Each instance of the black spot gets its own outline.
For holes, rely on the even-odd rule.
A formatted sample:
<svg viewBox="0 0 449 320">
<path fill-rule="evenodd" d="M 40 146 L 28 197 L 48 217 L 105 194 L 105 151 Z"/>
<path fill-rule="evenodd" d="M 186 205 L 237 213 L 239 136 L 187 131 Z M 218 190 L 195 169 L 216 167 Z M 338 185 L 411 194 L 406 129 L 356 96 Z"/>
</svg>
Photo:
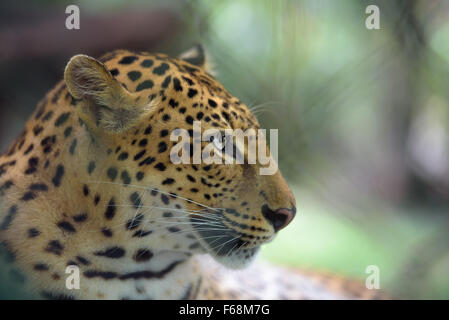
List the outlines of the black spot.
<svg viewBox="0 0 449 320">
<path fill-rule="evenodd" d="M 229 121 L 230 119 L 229 114 L 227 112 L 223 111 L 222 113 L 221 111 L 222 116 L 227 120 L 225 121 Z"/>
<path fill-rule="evenodd" d="M 14 185 L 13 181 L 9 180 L 5 182 L 0 188 L 0 195 L 1 195 L 3 191 L 8 189 L 12 186 Z"/>
<path fill-rule="evenodd" d="M 153 60 L 149 59 L 146 59 L 142 61 L 141 66 L 145 68 L 148 68 L 152 66 L 153 64 Z"/>
<path fill-rule="evenodd" d="M 182 87 L 180 82 L 179 79 L 175 77 L 173 80 L 173 84 L 175 91 L 178 91 L 176 92 L 182 91 Z"/>
<path fill-rule="evenodd" d="M 71 113 L 69 112 L 65 113 L 64 113 L 59 116 L 55 122 L 55 126 L 58 127 L 65 123 L 68 119 Z"/>
<path fill-rule="evenodd" d="M 134 159 L 135 161 L 140 159 L 146 152 L 146 150 L 143 150 L 141 151 L 134 156 Z"/>
<path fill-rule="evenodd" d="M 208 99 L 208 103 L 211 107 L 216 108 L 217 107 L 217 103 L 213 100 L 212 99 Z"/>
<path fill-rule="evenodd" d="M 133 218 L 128 220 L 126 224 L 126 229 L 131 230 L 132 230 L 138 227 L 142 222 L 144 218 L 143 214 L 138 214 Z"/>
<path fill-rule="evenodd" d="M 134 62 L 134 61 L 138 59 L 138 57 L 134 56 L 128 56 L 124 57 L 117 63 L 122 64 L 130 64 Z"/>
<path fill-rule="evenodd" d="M 127 152 L 123 152 L 119 155 L 118 159 L 119 161 L 123 161 L 127 159 L 128 158 L 128 154 Z"/>
<path fill-rule="evenodd" d="M 123 257 L 125 254 L 125 250 L 122 248 L 115 246 L 116 247 L 111 247 L 101 251 L 94 252 L 94 255 L 99 256 L 115 259 Z"/>
<path fill-rule="evenodd" d="M 188 97 L 191 98 L 193 98 L 196 94 L 197 96 L 198 91 L 195 89 L 189 88 L 188 93 Z"/>
<path fill-rule="evenodd" d="M 89 261 L 85 258 L 81 256 L 77 256 L 76 258 L 81 264 L 86 265 L 90 265 L 90 261 Z"/>
<path fill-rule="evenodd" d="M 53 111 L 49 111 L 42 119 L 43 122 L 45 122 L 49 120 L 50 120 L 53 115 Z"/>
<path fill-rule="evenodd" d="M 76 146 L 77 146 L 77 139 L 74 139 L 71 145 L 69 150 L 72 155 L 74 154 Z"/>
<path fill-rule="evenodd" d="M 42 183 L 35 183 L 31 185 L 30 185 L 29 189 L 33 191 L 48 191 L 48 186 L 46 184 Z"/>
<path fill-rule="evenodd" d="M 87 219 L 88 215 L 87 213 L 81 213 L 83 214 L 76 215 L 72 217 L 74 221 L 80 223 L 80 222 L 84 222 Z"/>
<path fill-rule="evenodd" d="M 138 193 L 136 192 L 135 192 L 130 195 L 130 200 L 133 205 L 136 209 L 140 208 L 142 206 L 142 202 L 140 197 Z"/>
<path fill-rule="evenodd" d="M 40 235 L 40 231 L 34 228 L 30 228 L 28 231 L 28 237 L 31 238 L 32 238 L 36 237 Z"/>
<path fill-rule="evenodd" d="M 153 87 L 154 84 L 153 81 L 148 79 L 149 80 L 146 80 L 139 84 L 136 89 L 136 92 L 141 91 L 145 89 L 149 89 Z"/>
<path fill-rule="evenodd" d="M 144 175 L 144 173 L 140 171 L 138 173 L 137 171 L 136 178 L 139 182 L 140 181 L 143 179 Z"/>
<path fill-rule="evenodd" d="M 113 278 L 117 277 L 117 273 L 113 272 L 108 272 L 92 270 L 88 270 L 83 273 L 85 277 L 89 278 L 93 278 L 98 277 L 102 278 L 105 280 L 113 279 Z"/>
<path fill-rule="evenodd" d="M 153 69 L 153 73 L 158 75 L 162 75 L 169 69 L 169 65 L 165 63 L 162 63 L 161 65 Z"/>
<path fill-rule="evenodd" d="M 160 137 L 164 137 L 168 135 L 169 131 L 165 129 L 163 129 L 162 131 L 161 129 L 160 136 Z"/>
<path fill-rule="evenodd" d="M 25 172 L 26 175 L 29 175 L 37 171 L 37 168 L 35 167 L 30 167 L 26 169 Z"/>
<path fill-rule="evenodd" d="M 141 279 L 145 279 L 156 278 L 160 279 L 164 277 L 164 276 L 172 271 L 181 261 L 175 261 L 168 266 L 164 269 L 160 271 L 138 271 L 125 274 L 121 275 L 118 279 L 122 280 L 135 279 L 133 280 Z"/>
<path fill-rule="evenodd" d="M 46 104 L 48 99 L 47 98 L 46 96 L 44 100 L 44 101 L 39 102 L 38 106 L 38 110 L 36 114 L 35 119 L 38 120 L 42 115 L 45 111 L 45 104 Z"/>
<path fill-rule="evenodd" d="M 43 148 L 43 152 L 46 154 L 50 153 L 52 149 L 52 147 L 55 143 L 56 141 L 56 137 L 54 134 L 53 136 L 49 136 L 45 138 L 41 141 L 41 145 Z"/>
<path fill-rule="evenodd" d="M 35 136 L 39 135 L 39 132 L 40 134 L 43 130 L 43 127 L 39 125 L 37 125 L 33 128 L 33 132 Z"/>
<path fill-rule="evenodd" d="M 67 137 L 71 134 L 72 130 L 72 127 L 67 127 L 64 132 L 64 136 Z"/>
<path fill-rule="evenodd" d="M 188 115 L 185 119 L 188 124 L 193 125 L 193 122 L 194 120 L 192 116 Z"/>
<path fill-rule="evenodd" d="M 37 157 L 33 157 L 29 159 L 28 162 L 28 163 L 30 167 L 34 167 L 38 165 L 39 159 Z"/>
<path fill-rule="evenodd" d="M 17 206 L 15 205 L 8 210 L 8 214 L 5 217 L 1 225 L 0 226 L 0 230 L 5 230 L 8 228 L 15 217 L 17 213 Z"/>
<path fill-rule="evenodd" d="M 148 165 L 154 162 L 155 160 L 155 158 L 150 156 L 148 157 L 139 163 L 139 166 Z"/>
<path fill-rule="evenodd" d="M 48 244 L 45 250 L 48 252 L 58 255 L 61 255 L 62 251 L 63 251 L 64 247 L 58 240 L 51 240 Z"/>
<path fill-rule="evenodd" d="M 171 98 L 169 101 L 169 105 L 173 108 L 176 108 L 179 104 L 179 103 L 175 101 L 175 100 Z"/>
<path fill-rule="evenodd" d="M 21 200 L 26 201 L 32 200 L 36 198 L 36 195 L 32 192 L 28 192 L 26 193 L 25 193 L 21 199 Z"/>
<path fill-rule="evenodd" d="M 132 237 L 135 237 L 140 238 L 145 237 L 151 234 L 152 232 L 152 230 L 145 231 L 143 230 L 139 230 L 135 232 Z"/>
<path fill-rule="evenodd" d="M 109 180 L 114 181 L 116 179 L 118 172 L 118 170 L 114 167 L 112 167 L 107 170 L 107 176 L 111 179 Z"/>
<path fill-rule="evenodd" d="M 193 176 L 189 175 L 187 175 L 188 180 L 192 182 L 196 182 L 196 180 Z"/>
<path fill-rule="evenodd" d="M 105 237 L 112 237 L 113 235 L 112 231 L 111 230 L 107 228 L 103 228 L 101 231 Z"/>
<path fill-rule="evenodd" d="M 110 70 L 111 75 L 116 76 L 119 74 L 119 70 L 115 68 L 115 69 Z"/>
<path fill-rule="evenodd" d="M 174 183 L 175 181 L 174 179 L 170 178 L 166 178 L 163 182 L 162 180 L 162 185 L 170 185 Z"/>
<path fill-rule="evenodd" d="M 128 71 L 128 75 L 127 73 L 129 79 L 133 81 L 135 81 L 140 78 L 142 74 L 140 73 L 142 72 L 136 71 L 130 71 L 129 73 Z"/>
<path fill-rule="evenodd" d="M 125 169 L 121 174 L 121 178 L 123 182 L 123 183 L 127 185 L 131 183 L 131 177 L 130 177 L 128 172 Z"/>
<path fill-rule="evenodd" d="M 163 141 L 159 143 L 158 146 L 158 152 L 161 153 L 165 152 L 167 150 L 167 146 L 165 142 L 164 143 Z"/>
<path fill-rule="evenodd" d="M 164 204 L 168 205 L 169 203 L 169 199 L 165 194 L 161 194 L 161 199 Z"/>
<path fill-rule="evenodd" d="M 96 166 L 95 162 L 93 161 L 91 161 L 88 166 L 88 173 L 89 175 L 95 170 Z"/>
<path fill-rule="evenodd" d="M 25 150 L 24 155 L 30 154 L 29 153 L 33 150 L 34 146 L 33 144 L 32 144 Z"/>
<path fill-rule="evenodd" d="M 145 129 L 144 134 L 146 135 L 150 134 L 152 131 L 152 126 L 150 125 Z"/>
<path fill-rule="evenodd" d="M 191 79 L 184 76 L 182 76 L 182 77 L 190 86 L 194 84 L 194 83 Z"/>
<path fill-rule="evenodd" d="M 76 230 L 73 226 L 73 225 L 66 221 L 62 221 L 58 223 L 57 226 L 64 231 L 70 232 L 72 233 L 76 232 Z"/>
<path fill-rule="evenodd" d="M 46 264 L 42 263 L 38 263 L 33 266 L 33 269 L 37 271 L 45 271 L 49 270 L 49 266 Z"/>
<path fill-rule="evenodd" d="M 197 120 L 201 120 L 203 118 L 204 114 L 203 112 L 198 112 L 196 116 L 197 118 Z"/>
<path fill-rule="evenodd" d="M 141 147 L 145 147 L 147 144 L 148 140 L 147 139 L 143 139 L 139 141 L 139 146 Z"/>
<path fill-rule="evenodd" d="M 54 103 L 55 104 L 58 100 L 60 96 L 62 91 L 64 90 L 65 86 L 65 84 L 64 84 L 60 86 L 54 94 L 53 98 L 52 99 L 52 103 Z"/>
<path fill-rule="evenodd" d="M 55 187 L 59 187 L 61 185 L 61 181 L 65 171 L 64 166 L 60 164 L 59 166 L 58 164 L 55 175 L 52 180 L 53 183 Z"/>
<path fill-rule="evenodd" d="M 173 217 L 173 213 L 171 212 L 165 212 L 163 213 L 163 217 L 169 218 L 167 217 Z"/>
<path fill-rule="evenodd" d="M 164 88 L 167 88 L 171 80 L 171 76 L 169 74 L 164 80 L 161 85 L 163 89 Z"/>
<path fill-rule="evenodd" d="M 166 169 L 166 167 L 163 163 L 159 162 L 159 163 L 154 166 L 154 167 L 160 171 L 165 171 Z"/>
<path fill-rule="evenodd" d="M 109 202 L 108 206 L 106 210 L 105 215 L 106 219 L 110 220 L 111 219 L 115 216 L 116 210 L 115 201 L 113 197 Z"/>
<path fill-rule="evenodd" d="M 194 243 L 190 245 L 189 244 L 189 249 L 194 250 L 199 248 L 202 246 L 197 242 Z"/>
<path fill-rule="evenodd" d="M 83 192 L 84 196 L 88 196 L 89 194 L 89 190 L 86 184 L 85 186 L 84 184 L 83 188 Z"/>
<path fill-rule="evenodd" d="M 153 257 L 153 253 L 150 250 L 146 249 L 138 249 L 136 253 L 135 253 L 133 257 L 134 261 L 139 262 L 145 262 L 149 260 Z"/>
<path fill-rule="evenodd" d="M 171 118 L 168 114 L 164 114 L 162 117 L 162 120 L 165 122 L 169 121 Z"/>
<path fill-rule="evenodd" d="M 184 107 L 183 107 L 179 109 L 179 111 L 182 115 L 183 114 L 186 112 L 186 108 Z"/>
</svg>

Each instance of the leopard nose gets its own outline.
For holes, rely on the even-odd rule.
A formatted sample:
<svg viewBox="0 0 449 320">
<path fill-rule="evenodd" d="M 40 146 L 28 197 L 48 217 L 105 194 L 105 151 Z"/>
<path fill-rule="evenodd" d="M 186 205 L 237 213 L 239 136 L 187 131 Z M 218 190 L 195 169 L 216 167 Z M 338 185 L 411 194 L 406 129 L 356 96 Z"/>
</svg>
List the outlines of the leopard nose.
<svg viewBox="0 0 449 320">
<path fill-rule="evenodd" d="M 296 212 L 296 208 L 292 207 L 291 209 L 283 208 L 278 209 L 274 211 L 272 210 L 266 204 L 262 206 L 262 213 L 265 218 L 273 227 L 276 232 L 284 228 L 292 221 L 295 216 Z"/>
</svg>

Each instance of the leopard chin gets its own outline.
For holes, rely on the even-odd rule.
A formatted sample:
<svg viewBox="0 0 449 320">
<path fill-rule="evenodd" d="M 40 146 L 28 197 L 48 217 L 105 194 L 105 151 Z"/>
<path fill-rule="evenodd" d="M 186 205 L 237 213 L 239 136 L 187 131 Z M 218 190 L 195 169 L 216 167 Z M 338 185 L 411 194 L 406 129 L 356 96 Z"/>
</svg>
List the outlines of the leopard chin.
<svg viewBox="0 0 449 320">
<path fill-rule="evenodd" d="M 260 245 L 253 246 L 247 241 L 243 240 L 244 235 L 239 232 L 228 227 L 222 222 L 215 220 L 213 225 L 208 228 L 204 227 L 204 223 L 193 223 L 194 229 L 196 230 L 198 239 L 205 251 L 211 255 L 216 261 L 228 268 L 233 269 L 243 269 L 250 265 L 255 259 L 260 249 Z M 199 218 L 195 217 L 196 221 Z"/>
<path fill-rule="evenodd" d="M 231 253 L 230 255 L 224 256 L 212 256 L 217 262 L 230 269 L 236 269 L 234 270 L 244 269 L 248 267 L 256 258 L 260 250 L 260 246 L 248 249 L 241 249 Z"/>
</svg>

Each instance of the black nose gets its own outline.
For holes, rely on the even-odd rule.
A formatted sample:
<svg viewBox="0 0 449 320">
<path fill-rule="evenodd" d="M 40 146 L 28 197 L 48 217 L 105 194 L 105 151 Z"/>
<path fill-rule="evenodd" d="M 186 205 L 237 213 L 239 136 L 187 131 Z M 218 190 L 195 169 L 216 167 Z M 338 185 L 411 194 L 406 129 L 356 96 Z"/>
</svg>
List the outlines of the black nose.
<svg viewBox="0 0 449 320">
<path fill-rule="evenodd" d="M 294 207 L 290 208 L 292 209 L 281 208 L 274 211 L 269 208 L 266 204 L 262 206 L 262 214 L 273 227 L 275 231 L 276 232 L 282 229 L 288 225 L 293 219 L 296 213 L 296 208 Z"/>
</svg>

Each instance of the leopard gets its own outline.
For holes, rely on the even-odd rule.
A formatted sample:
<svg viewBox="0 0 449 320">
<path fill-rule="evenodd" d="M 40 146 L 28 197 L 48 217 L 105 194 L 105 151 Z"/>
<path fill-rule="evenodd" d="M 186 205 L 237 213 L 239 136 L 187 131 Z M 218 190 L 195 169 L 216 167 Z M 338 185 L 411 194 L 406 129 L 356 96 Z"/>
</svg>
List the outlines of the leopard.
<svg viewBox="0 0 449 320">
<path fill-rule="evenodd" d="M 333 275 L 315 275 L 302 270 L 279 266 L 257 259 L 261 246 L 272 241 L 296 216 L 296 200 L 279 169 L 271 175 L 261 175 L 259 170 L 267 164 L 255 163 L 174 163 L 171 151 L 177 143 L 171 136 L 175 129 L 184 129 L 190 139 L 180 150 L 192 158 L 194 121 L 200 121 L 202 131 L 214 129 L 221 133 L 227 129 L 261 129 L 258 119 L 243 102 L 229 93 L 216 78 L 209 56 L 200 44 L 176 57 L 165 54 L 120 49 L 105 54 L 97 59 L 81 53 L 72 57 L 65 68 L 64 77 L 39 103 L 20 134 L 0 157 L 0 242 L 7 262 L 2 272 L 14 274 L 18 285 L 38 299 L 139 299 L 195 300 L 208 299 L 360 299 L 377 297 L 358 282 L 344 281 Z M 220 155 L 220 146 L 212 139 L 198 142 L 201 147 L 212 144 L 213 153 Z M 246 158 L 249 150 L 235 148 Z M 271 158 L 270 149 L 266 147 L 266 154 Z"/>
</svg>

